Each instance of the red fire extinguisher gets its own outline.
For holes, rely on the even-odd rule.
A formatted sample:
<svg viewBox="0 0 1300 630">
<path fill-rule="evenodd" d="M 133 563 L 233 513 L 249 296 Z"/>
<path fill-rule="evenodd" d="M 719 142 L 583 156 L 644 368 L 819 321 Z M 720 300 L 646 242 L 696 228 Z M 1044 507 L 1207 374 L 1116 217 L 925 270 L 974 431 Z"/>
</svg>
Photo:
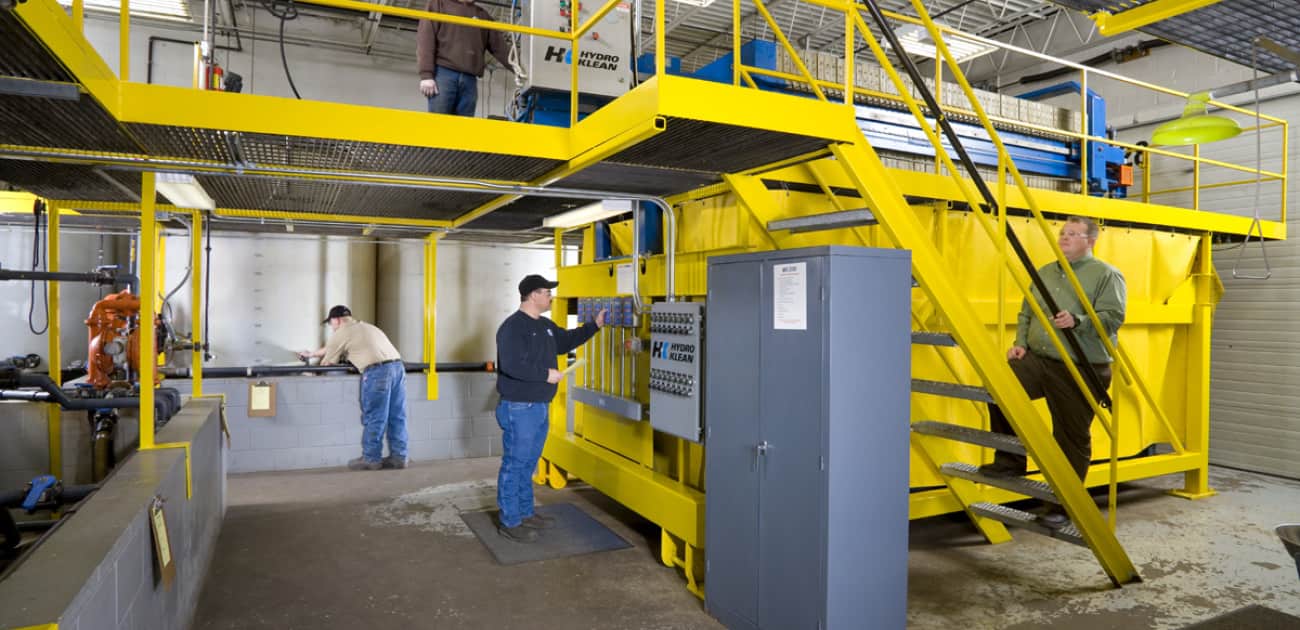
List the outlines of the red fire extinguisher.
<svg viewBox="0 0 1300 630">
<path fill-rule="evenodd" d="M 210 66 L 209 70 L 208 85 L 208 89 L 213 90 L 223 90 L 223 79 L 224 71 L 217 63 L 213 62 Z"/>
</svg>

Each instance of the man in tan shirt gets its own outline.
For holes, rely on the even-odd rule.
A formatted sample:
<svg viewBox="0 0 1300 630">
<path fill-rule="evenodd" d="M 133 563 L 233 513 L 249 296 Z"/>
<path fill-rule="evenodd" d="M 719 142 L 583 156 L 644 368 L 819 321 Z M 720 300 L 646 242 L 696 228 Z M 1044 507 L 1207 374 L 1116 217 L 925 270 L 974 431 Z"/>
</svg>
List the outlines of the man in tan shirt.
<svg viewBox="0 0 1300 630">
<path fill-rule="evenodd" d="M 354 319 L 348 306 L 338 305 L 331 308 L 323 323 L 328 323 L 333 332 L 323 349 L 298 353 L 301 358 L 321 357 L 321 365 L 333 365 L 347 360 L 361 373 L 360 396 L 363 429 L 362 440 L 362 457 L 349 461 L 348 468 L 355 470 L 377 470 L 383 468 L 405 468 L 407 452 L 406 403 L 404 375 L 405 371 L 400 355 L 383 331 L 370 324 Z M 382 457 L 385 434 L 388 442 L 389 457 Z"/>
</svg>

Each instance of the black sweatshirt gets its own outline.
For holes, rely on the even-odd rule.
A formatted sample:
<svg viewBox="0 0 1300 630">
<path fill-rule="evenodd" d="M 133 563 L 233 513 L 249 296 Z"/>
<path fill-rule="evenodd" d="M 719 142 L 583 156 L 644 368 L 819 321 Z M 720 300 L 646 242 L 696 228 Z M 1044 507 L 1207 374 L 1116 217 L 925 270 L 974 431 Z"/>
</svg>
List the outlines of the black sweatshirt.
<svg viewBox="0 0 1300 630">
<path fill-rule="evenodd" d="M 502 323 L 496 334 L 498 383 L 497 389 L 503 400 L 517 402 L 550 402 L 556 394 L 557 385 L 546 382 L 549 370 L 557 367 L 556 355 L 564 355 L 580 346 L 592 337 L 599 328 L 592 322 L 572 330 L 563 329 L 544 316 L 534 319 L 522 311 L 517 311 Z"/>
</svg>

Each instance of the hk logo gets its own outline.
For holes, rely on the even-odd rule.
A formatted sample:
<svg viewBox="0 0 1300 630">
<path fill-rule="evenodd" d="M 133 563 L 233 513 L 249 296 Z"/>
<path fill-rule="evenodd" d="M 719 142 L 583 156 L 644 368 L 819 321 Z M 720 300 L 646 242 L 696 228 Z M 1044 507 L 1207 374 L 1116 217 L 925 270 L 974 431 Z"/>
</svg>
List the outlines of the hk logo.
<svg viewBox="0 0 1300 630">
<path fill-rule="evenodd" d="M 569 54 L 566 48 L 559 48 L 549 45 L 544 57 L 544 61 L 548 62 L 552 61 L 564 63 L 569 63 Z"/>
</svg>

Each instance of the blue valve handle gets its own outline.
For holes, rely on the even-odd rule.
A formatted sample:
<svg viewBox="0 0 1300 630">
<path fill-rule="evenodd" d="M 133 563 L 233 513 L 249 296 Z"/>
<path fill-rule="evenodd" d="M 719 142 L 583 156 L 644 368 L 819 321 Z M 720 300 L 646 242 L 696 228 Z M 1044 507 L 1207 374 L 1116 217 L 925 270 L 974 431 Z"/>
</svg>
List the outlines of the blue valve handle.
<svg viewBox="0 0 1300 630">
<path fill-rule="evenodd" d="M 30 513 L 35 510 L 38 503 L 46 491 L 58 484 L 57 478 L 52 475 L 41 475 L 31 479 L 29 491 L 22 504 L 22 508 Z"/>
</svg>

